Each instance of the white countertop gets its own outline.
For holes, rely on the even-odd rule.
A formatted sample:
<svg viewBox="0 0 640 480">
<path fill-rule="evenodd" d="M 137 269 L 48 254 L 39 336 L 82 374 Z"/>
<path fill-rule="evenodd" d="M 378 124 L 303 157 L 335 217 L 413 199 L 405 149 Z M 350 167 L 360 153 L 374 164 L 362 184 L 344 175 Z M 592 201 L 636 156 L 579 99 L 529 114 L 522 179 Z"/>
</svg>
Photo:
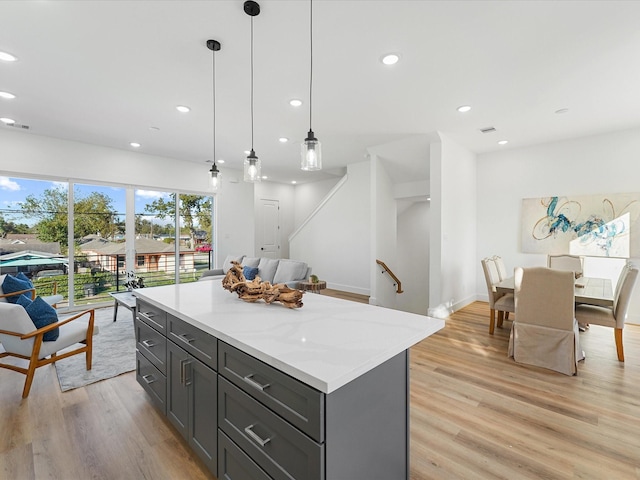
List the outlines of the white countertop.
<svg viewBox="0 0 640 480">
<path fill-rule="evenodd" d="M 240 300 L 236 294 L 223 289 L 220 281 L 205 281 L 186 284 L 139 289 L 134 291 L 135 295 L 152 304 L 305 383 L 325 393 L 330 393 L 443 328 L 444 320 L 308 293 L 303 296 L 303 308 L 289 309 L 276 302 L 270 305 L 263 302 L 250 303 Z"/>
</svg>

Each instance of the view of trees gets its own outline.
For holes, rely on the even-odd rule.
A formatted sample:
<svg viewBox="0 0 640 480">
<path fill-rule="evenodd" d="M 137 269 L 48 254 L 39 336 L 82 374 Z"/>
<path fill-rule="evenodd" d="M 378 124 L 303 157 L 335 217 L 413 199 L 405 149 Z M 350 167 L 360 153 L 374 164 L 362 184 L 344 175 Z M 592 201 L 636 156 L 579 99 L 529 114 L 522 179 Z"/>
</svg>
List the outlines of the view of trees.
<svg viewBox="0 0 640 480">
<path fill-rule="evenodd" d="M 0 233 L 37 233 L 39 240 L 46 242 L 58 242 L 65 249 L 68 245 L 68 217 L 67 213 L 68 193 L 65 188 L 48 188 L 39 196 L 29 195 L 18 205 L 23 216 L 38 219 L 32 229 L 25 225 L 17 225 L 12 222 L 7 222 L 0 214 Z M 113 200 L 103 193 L 93 192 L 85 196 L 78 192 L 74 192 L 74 238 L 78 240 L 87 235 L 96 234 L 106 238 L 113 238 L 118 234 L 123 234 L 125 230 L 124 221 L 113 206 Z M 184 226 L 182 233 L 188 233 L 190 238 L 190 248 L 195 248 L 195 238 L 197 230 L 207 231 L 207 241 L 211 243 L 211 198 L 197 195 L 180 195 L 180 215 Z M 175 215 L 175 192 L 167 200 L 160 198 L 145 206 L 145 211 L 160 219 L 172 219 Z M 174 235 L 174 227 L 171 222 L 163 225 L 156 224 L 142 215 L 136 215 L 136 232 L 151 235 Z"/>
</svg>

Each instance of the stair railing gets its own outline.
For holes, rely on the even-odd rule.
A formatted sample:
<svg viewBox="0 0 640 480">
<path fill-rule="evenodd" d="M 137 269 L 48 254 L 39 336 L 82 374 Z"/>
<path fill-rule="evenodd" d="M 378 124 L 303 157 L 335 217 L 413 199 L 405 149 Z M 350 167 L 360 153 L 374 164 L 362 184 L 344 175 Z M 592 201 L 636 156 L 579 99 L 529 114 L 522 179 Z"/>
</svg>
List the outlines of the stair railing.
<svg viewBox="0 0 640 480">
<path fill-rule="evenodd" d="M 387 273 L 388 273 L 390 277 L 395 281 L 394 286 L 397 286 L 396 293 L 400 294 L 404 292 L 403 291 L 401 287 L 401 283 L 397 276 L 391 271 L 385 263 L 380 260 L 376 259 L 376 263 L 382 267 L 382 274 Z"/>
</svg>

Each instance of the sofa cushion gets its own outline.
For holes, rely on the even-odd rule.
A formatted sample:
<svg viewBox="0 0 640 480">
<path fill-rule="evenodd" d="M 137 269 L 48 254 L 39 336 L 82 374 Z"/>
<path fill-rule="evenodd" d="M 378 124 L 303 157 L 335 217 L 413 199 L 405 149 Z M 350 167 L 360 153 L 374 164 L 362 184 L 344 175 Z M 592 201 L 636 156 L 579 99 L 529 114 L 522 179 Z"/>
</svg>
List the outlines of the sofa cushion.
<svg viewBox="0 0 640 480">
<path fill-rule="evenodd" d="M 260 258 L 258 257 L 244 257 L 242 264 L 244 266 L 257 268 L 259 266 Z"/>
<path fill-rule="evenodd" d="M 237 255 L 229 254 L 225 259 L 223 263 L 222 269 L 224 274 L 228 272 L 232 265 L 231 261 L 235 261 L 239 263 L 242 263 L 244 256 L 245 255 Z"/>
<path fill-rule="evenodd" d="M 307 272 L 307 264 L 303 262 L 293 260 L 283 259 L 280 260 L 274 276 L 273 282 L 274 284 L 288 282 L 295 280 L 304 280 Z"/>
<path fill-rule="evenodd" d="M 276 259 L 265 258 L 261 258 L 258 267 L 258 275 L 263 281 L 267 281 L 274 284 L 274 277 L 280 260 Z"/>
</svg>

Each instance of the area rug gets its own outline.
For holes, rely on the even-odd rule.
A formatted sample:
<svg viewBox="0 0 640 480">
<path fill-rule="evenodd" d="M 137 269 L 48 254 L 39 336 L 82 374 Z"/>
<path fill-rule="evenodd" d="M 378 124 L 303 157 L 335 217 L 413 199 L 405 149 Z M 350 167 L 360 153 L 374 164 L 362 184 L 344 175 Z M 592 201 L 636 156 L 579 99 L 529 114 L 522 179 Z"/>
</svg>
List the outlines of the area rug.
<svg viewBox="0 0 640 480">
<path fill-rule="evenodd" d="M 136 345 L 132 314 L 129 310 L 123 309 L 118 315 L 117 321 L 113 323 L 113 308 L 96 309 L 95 324 L 99 326 L 99 333 L 93 337 L 92 370 L 86 371 L 85 354 L 76 355 L 59 361 L 54 364 L 56 369 L 61 391 L 67 391 L 135 370 L 136 366 Z"/>
</svg>

